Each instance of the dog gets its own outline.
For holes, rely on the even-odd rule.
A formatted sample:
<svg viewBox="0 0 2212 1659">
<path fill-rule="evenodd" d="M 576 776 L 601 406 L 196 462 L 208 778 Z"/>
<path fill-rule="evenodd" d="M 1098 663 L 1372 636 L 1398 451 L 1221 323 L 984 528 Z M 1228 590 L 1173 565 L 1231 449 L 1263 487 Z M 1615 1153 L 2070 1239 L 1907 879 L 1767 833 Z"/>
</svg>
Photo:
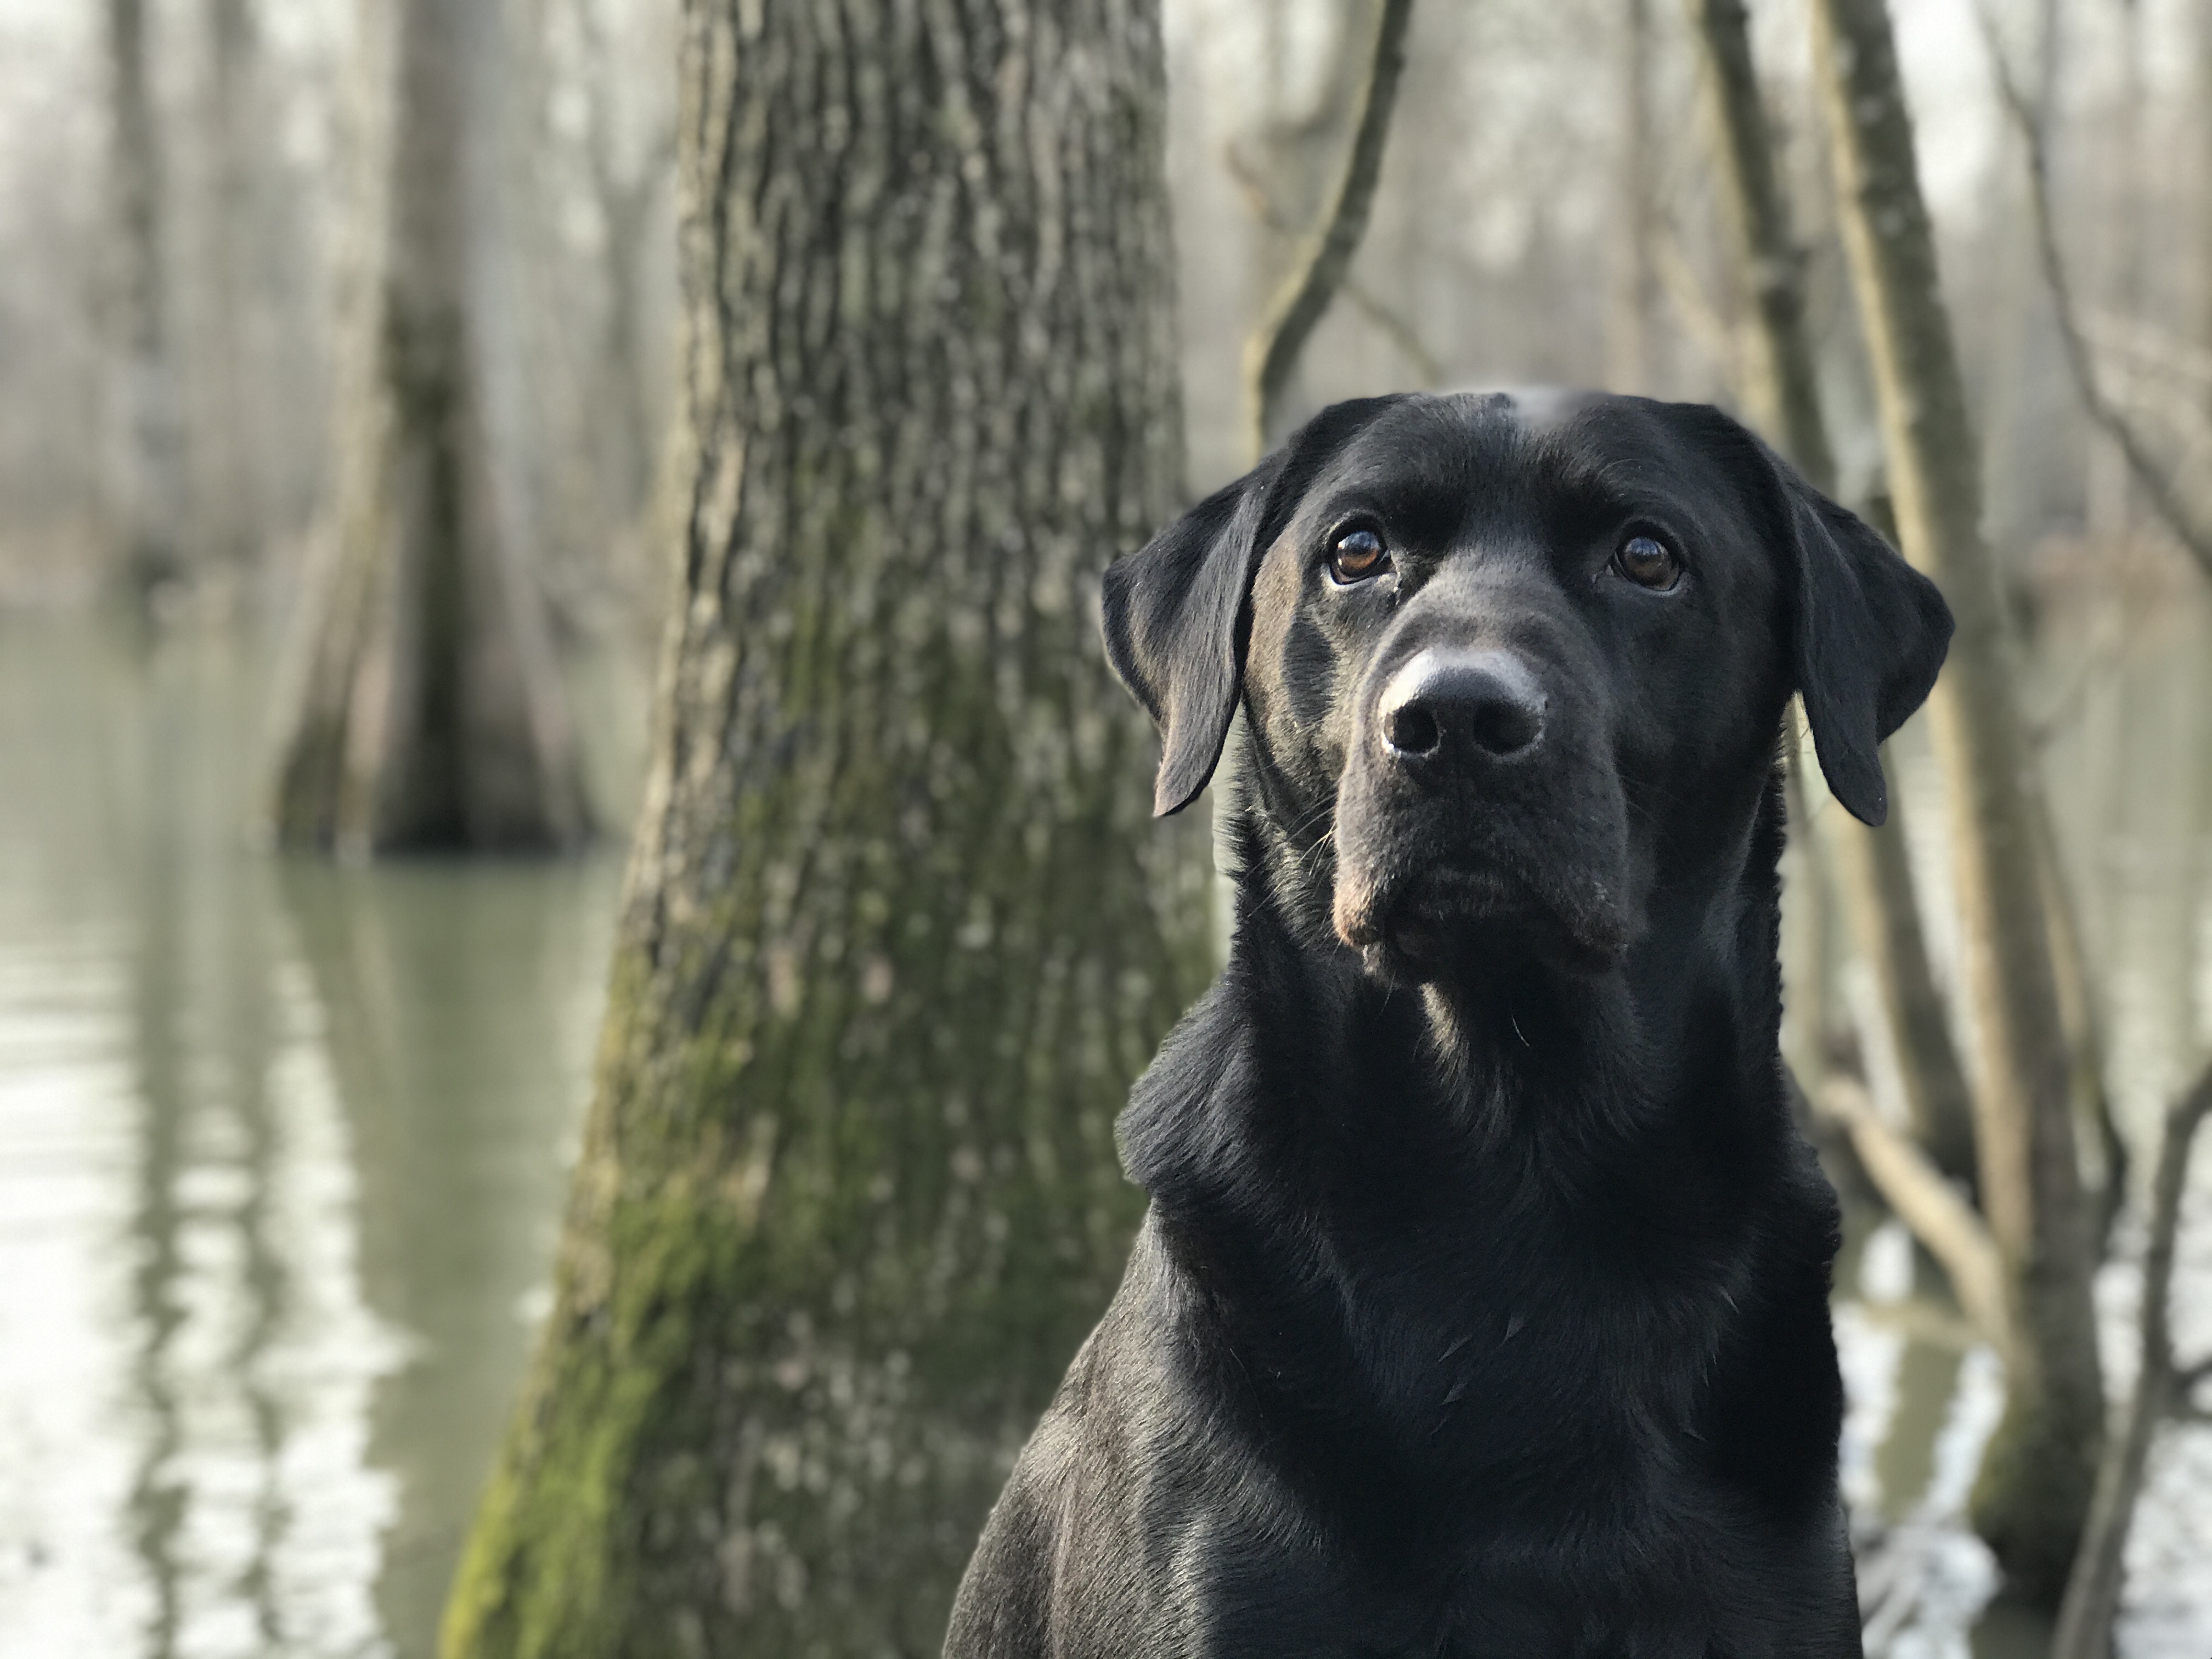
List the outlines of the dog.
<svg viewBox="0 0 2212 1659">
<path fill-rule="evenodd" d="M 1212 778 L 1240 702 L 1245 715 L 1224 811 L 1236 903 L 1232 947 L 1218 981 L 1167 1038 L 1118 1124 L 1124 1164 L 1151 1200 L 1119 1291 L 1017 1462 L 958 1590 L 945 1651 L 953 1659 L 1382 1655 L 1704 1659 L 1861 1654 L 1858 1609 L 1836 1470 L 1843 1397 L 1828 1310 L 1838 1205 L 1789 1111 L 1778 1048 L 1779 731 L 1795 692 L 1836 800 L 1871 824 L 1887 810 L 1878 745 L 1929 694 L 1952 629 L 1936 587 L 1726 415 L 1709 407 L 1549 391 L 1383 398 L 1340 404 L 1106 574 L 1103 623 L 1111 662 L 1163 732 L 1157 811 L 1187 806 Z"/>
</svg>

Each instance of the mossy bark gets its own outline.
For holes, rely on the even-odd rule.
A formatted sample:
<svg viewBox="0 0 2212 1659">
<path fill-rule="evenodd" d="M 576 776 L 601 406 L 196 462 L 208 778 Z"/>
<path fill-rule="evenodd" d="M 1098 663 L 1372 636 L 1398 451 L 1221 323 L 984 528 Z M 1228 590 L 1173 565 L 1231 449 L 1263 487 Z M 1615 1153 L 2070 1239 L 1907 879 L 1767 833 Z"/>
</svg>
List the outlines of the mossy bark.
<svg viewBox="0 0 2212 1659">
<path fill-rule="evenodd" d="M 2071 1080 L 2034 834 L 2037 781 L 2019 717 L 1995 565 L 1981 531 L 1978 460 L 1939 278 L 1888 15 L 1883 0 L 1817 0 L 1814 16 L 1820 84 L 1838 175 L 1841 228 L 1873 365 L 1902 550 L 1941 584 L 1958 624 L 1948 665 L 1929 704 L 1934 739 L 1948 785 L 1954 861 L 1963 917 L 1963 976 L 1978 1046 L 1975 1125 L 1981 1202 L 2005 1264 L 2010 1326 L 2006 1410 L 1985 1454 L 1972 1504 L 1974 1521 L 2022 1595 L 2055 1607 L 2083 1525 L 2106 1417 L 2089 1291 L 2094 1261 L 2071 1118 Z"/>
<path fill-rule="evenodd" d="M 401 0 L 390 15 L 392 55 L 383 230 L 370 275 L 365 349 L 341 416 L 337 526 L 328 558 L 311 574 L 301 615 L 271 811 L 276 838 L 289 846 L 349 852 L 561 849 L 581 841 L 589 828 L 543 595 L 506 522 L 487 419 L 478 309 L 488 301 L 481 250 L 497 101 L 492 95 L 501 22 L 497 0 Z"/>
<path fill-rule="evenodd" d="M 1118 1173 L 1111 1125 L 1131 1080 L 1208 970 L 1202 852 L 1188 827 L 1148 824 L 1150 735 L 1103 664 L 1092 599 L 1097 571 L 1174 508 L 1179 458 L 1157 9 L 1146 0 L 817 5 L 690 0 L 682 56 L 681 216 L 688 328 L 689 514 L 659 688 L 654 763 L 630 869 L 593 1107 L 561 1248 L 556 1310 L 461 1566 L 444 1633 L 449 1656 L 934 1654 L 957 1578 L 1013 1455 L 1117 1279 L 1140 1200 Z"/>
</svg>

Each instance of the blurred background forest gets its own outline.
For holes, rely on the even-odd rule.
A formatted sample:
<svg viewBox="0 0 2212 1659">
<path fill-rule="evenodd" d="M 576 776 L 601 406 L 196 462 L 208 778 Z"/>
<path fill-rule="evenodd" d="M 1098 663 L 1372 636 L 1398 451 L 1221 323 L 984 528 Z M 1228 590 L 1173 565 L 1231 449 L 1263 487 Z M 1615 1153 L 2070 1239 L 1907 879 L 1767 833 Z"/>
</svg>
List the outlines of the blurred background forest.
<svg viewBox="0 0 2212 1659">
<path fill-rule="evenodd" d="M 685 235 L 679 47 L 707 33 L 672 0 L 477 0 L 441 45 L 407 46 L 387 6 L 346 0 L 0 0 L 0 1656 L 428 1655 L 553 1282 L 564 1190 L 581 1150 L 630 825 L 646 793 L 656 663 L 690 522 L 713 495 L 684 396 Z M 2125 1159 L 2095 1298 L 2109 1390 L 2125 1395 L 2161 1121 L 2212 1049 L 2212 615 L 2190 538 L 2212 507 L 2212 3 L 2148 0 L 1899 0 L 1893 11 L 2019 667 L 2019 719 L 2040 768 L 2077 978 L 2072 1030 L 2118 1141 L 2083 1136 L 2091 1186 Z M 1285 388 L 1284 416 L 1384 389 L 1557 382 L 1747 407 L 1759 299 L 1735 240 L 1693 10 L 1668 0 L 1426 0 L 1416 6 L 1372 212 L 1347 273 Z M 1183 501 L 1250 464 L 1245 343 L 1333 200 L 1366 94 L 1375 0 L 1163 0 Z M 302 807 L 314 778 L 380 739 L 337 722 L 331 688 L 412 661 L 363 622 L 341 663 L 331 618 L 372 611 L 349 529 L 405 471 L 406 396 L 377 403 L 396 248 L 470 315 L 466 501 L 509 629 L 484 647 L 536 805 L 420 782 Z M 1936 1261 L 1856 1176 L 1836 1314 L 1851 1401 L 1844 1455 L 1873 1652 L 2039 1654 L 2049 1613 L 1990 1605 L 1999 1572 L 1968 1522 L 1969 1487 L 2003 1399 L 2002 1365 Z M 1853 301 L 1803 0 L 1757 0 L 1748 11 L 1841 500 L 1879 511 L 1888 493 L 1875 371 Z M 1788 1053 L 1799 1076 L 1856 1078 L 1893 1118 L 1909 1093 L 1879 977 L 1802 835 L 1790 856 Z M 2159 1433 L 2133 1525 L 2118 1650 L 2133 1659 L 2202 1659 L 2212 1648 L 2212 1426 L 2179 1421 Z M 1970 1029 L 1942 769 L 1918 720 L 1891 745 L 1939 1020 Z M 2173 1344 L 2185 1359 L 2212 1349 L 2212 1166 L 2201 1156 L 2182 1208 Z M 1082 591 L 1146 526 L 1112 514 L 1067 558 Z M 2035 161 L 2070 292 L 2057 309 L 2037 228 Z M 868 957 L 855 1006 L 896 1005 L 891 960 Z M 1087 1221 L 1112 1259 L 1129 1215 L 1110 1194 Z M 409 168 L 442 154 L 450 177 L 418 211 Z M 561 857 L 373 857 L 465 844 Z"/>
</svg>

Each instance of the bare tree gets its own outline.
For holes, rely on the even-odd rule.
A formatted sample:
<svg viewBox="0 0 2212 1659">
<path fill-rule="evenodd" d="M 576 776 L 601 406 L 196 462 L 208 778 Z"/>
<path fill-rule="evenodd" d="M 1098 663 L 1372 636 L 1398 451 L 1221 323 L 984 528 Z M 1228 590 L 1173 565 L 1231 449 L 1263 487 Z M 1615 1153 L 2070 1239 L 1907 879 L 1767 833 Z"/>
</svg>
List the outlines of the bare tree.
<svg viewBox="0 0 2212 1659">
<path fill-rule="evenodd" d="M 1110 1127 L 1129 1085 L 1210 965 L 1198 824 L 1148 828 L 1150 735 L 1105 666 L 1090 595 L 1098 570 L 1173 510 L 1182 463 L 1161 135 L 1165 90 L 1156 8 L 1146 0 L 1005 0 L 991 9 L 693 1 L 682 54 L 681 240 L 689 328 L 682 571 L 657 697 L 655 760 L 631 864 L 592 1111 L 563 1236 L 555 1312 L 460 1570 L 444 1634 L 449 1657 L 934 1652 L 958 1575 L 1010 1462 L 1120 1273 L 1141 1198 L 1119 1175 Z"/>
<path fill-rule="evenodd" d="M 114 224 L 114 304 L 119 385 L 114 507 L 125 570 L 141 593 L 182 575 L 183 443 L 176 365 L 169 322 L 164 237 L 164 167 L 151 82 L 147 0 L 106 0 L 111 124 L 110 189 Z"/>
<path fill-rule="evenodd" d="M 1742 392 L 1753 424 L 1775 441 L 1816 486 L 1832 493 L 1836 485 L 1833 451 L 1820 399 L 1817 357 L 1806 318 L 1802 252 L 1794 234 L 1753 57 L 1743 0 L 1689 0 L 1703 54 L 1716 137 L 1717 170 L 1753 315 L 1742 352 Z M 1925 949 L 1899 803 L 1893 797 L 1890 820 L 1879 829 L 1863 826 L 1838 811 L 1820 815 L 1822 870 L 1835 884 L 1859 955 L 1870 969 L 1884 1031 L 1894 1052 L 1907 1120 L 1943 1175 L 1971 1180 L 1974 1164 L 1970 1095 Z"/>
<path fill-rule="evenodd" d="M 1653 37 L 1650 0 L 1620 0 L 1622 27 L 1618 34 L 1620 107 L 1615 211 L 1618 233 L 1612 240 L 1606 346 L 1607 384 L 1614 392 L 1648 395 L 1653 392 L 1651 325 L 1656 285 L 1655 247 L 1657 240 L 1658 186 L 1652 102 Z"/>
<path fill-rule="evenodd" d="M 1975 1127 L 1982 1206 L 2005 1272 L 2007 1407 L 1986 1453 L 1973 1497 L 1974 1522 L 2023 1595 L 2049 1606 L 2058 1601 L 2086 1515 L 2106 1415 L 2088 1287 L 2094 1260 L 2072 1127 L 2070 1067 L 2051 959 L 2051 930 L 2033 828 L 2037 788 L 2015 700 L 1996 569 L 1981 533 L 1978 465 L 1923 200 L 1889 18 L 1882 0 L 1816 0 L 1814 17 L 1821 93 L 1837 173 L 1841 229 L 1874 373 L 1902 550 L 1940 583 L 1958 623 L 1948 665 L 1929 707 L 1938 756 L 1947 780 L 1965 945 L 1962 977 L 1978 1053 Z"/>
<path fill-rule="evenodd" d="M 261 229 L 257 173 L 268 113 L 259 84 L 259 21 L 254 0 L 204 0 L 207 76 L 201 96 L 201 124 L 208 151 L 206 362 L 195 368 L 210 380 L 210 425 L 202 435 L 211 497 L 197 514 L 204 555 L 211 561 L 237 566 L 248 562 L 265 530 L 267 508 L 257 463 L 252 353 L 249 350 L 251 285 Z"/>
<path fill-rule="evenodd" d="M 665 130 L 645 138 L 635 156 L 623 155 L 614 54 L 599 0 L 574 0 L 588 61 L 586 163 L 601 217 L 606 296 L 600 381 L 611 414 L 614 445 L 614 514 L 627 525 L 645 509 L 654 467 L 654 448 L 665 424 L 665 412 L 649 406 L 645 264 L 653 210 L 673 171 L 674 133 Z"/>
<path fill-rule="evenodd" d="M 341 420 L 342 503 L 333 554 L 301 609 L 302 672 L 279 763 L 273 810 L 276 836 L 285 844 L 369 853 L 430 848 L 562 848 L 580 842 L 589 828 L 541 592 L 505 514 L 486 417 L 478 234 L 489 111 L 487 83 L 500 47 L 496 0 L 404 0 L 395 13 L 395 79 L 385 230 L 370 313 L 369 365 Z"/>
<path fill-rule="evenodd" d="M 2124 405 L 2104 388 L 2081 317 L 2071 276 L 2061 248 L 2051 197 L 2050 145 L 2044 111 L 2021 84 L 1985 9 L 1982 23 L 2001 97 L 2025 151 L 2032 223 L 2037 252 L 2072 383 L 2094 427 L 2113 444 L 2154 514 L 2203 573 L 2212 577 L 2212 514 L 2185 494 L 2174 469 L 2161 461 Z"/>
</svg>

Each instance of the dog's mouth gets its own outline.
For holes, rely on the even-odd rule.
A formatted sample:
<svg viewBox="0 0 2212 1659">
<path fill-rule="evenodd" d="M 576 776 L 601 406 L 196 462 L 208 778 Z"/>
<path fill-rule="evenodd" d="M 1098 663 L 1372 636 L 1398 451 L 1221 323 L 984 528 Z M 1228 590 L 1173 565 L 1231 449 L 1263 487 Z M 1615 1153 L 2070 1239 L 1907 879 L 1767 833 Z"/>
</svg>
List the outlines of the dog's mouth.
<svg viewBox="0 0 2212 1659">
<path fill-rule="evenodd" d="M 1504 865 L 1487 862 L 1412 868 L 1380 865 L 1362 872 L 1339 867 L 1333 915 L 1335 931 L 1345 944 L 1359 951 L 1365 971 L 1386 983 L 1412 985 L 1454 975 L 1479 959 L 1498 963 L 1533 958 L 1547 966 L 1580 976 L 1601 973 L 1617 963 L 1629 944 L 1616 902 L 1599 882 L 1540 884 Z"/>
</svg>

